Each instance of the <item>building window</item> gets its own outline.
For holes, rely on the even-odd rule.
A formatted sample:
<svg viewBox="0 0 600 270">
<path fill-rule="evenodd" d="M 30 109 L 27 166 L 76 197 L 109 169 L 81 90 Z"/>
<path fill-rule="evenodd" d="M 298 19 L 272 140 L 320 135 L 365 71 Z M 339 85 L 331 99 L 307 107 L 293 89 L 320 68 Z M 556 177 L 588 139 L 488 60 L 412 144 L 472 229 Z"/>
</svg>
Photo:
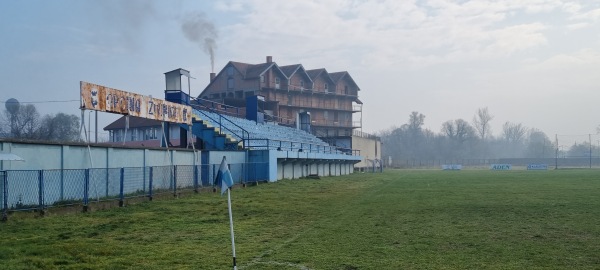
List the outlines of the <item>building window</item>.
<svg viewBox="0 0 600 270">
<path fill-rule="evenodd" d="M 136 129 L 131 129 L 131 141 L 137 141 L 137 136 L 138 130 Z"/>
<path fill-rule="evenodd" d="M 324 88 L 327 93 L 328 91 L 328 84 L 326 83 L 324 83 Z"/>
<path fill-rule="evenodd" d="M 275 79 L 275 88 L 278 89 L 280 88 L 280 80 L 277 76 Z"/>
<path fill-rule="evenodd" d="M 227 75 L 229 76 L 233 76 L 234 74 L 234 68 L 233 66 L 229 66 L 227 69 Z"/>
<path fill-rule="evenodd" d="M 265 82 L 265 78 L 264 75 L 261 75 L 260 78 L 260 82 L 263 83 Z"/>
<path fill-rule="evenodd" d="M 301 90 L 304 90 L 304 81 L 302 80 L 301 79 L 300 84 Z"/>
<path fill-rule="evenodd" d="M 112 141 L 116 142 L 118 142 L 122 141 L 122 134 L 123 130 L 115 130 L 114 132 L 113 130 L 114 140 Z"/>
<path fill-rule="evenodd" d="M 344 92 L 346 96 L 347 94 L 348 96 L 349 92 L 348 86 L 344 86 Z"/>
<path fill-rule="evenodd" d="M 156 128 L 151 127 L 146 130 L 146 140 L 153 140 L 157 139 L 157 135 L 156 130 L 157 132 Z"/>
<path fill-rule="evenodd" d="M 230 90 L 234 89 L 234 80 L 233 78 L 229 78 L 227 81 L 227 89 Z"/>
<path fill-rule="evenodd" d="M 290 95 L 292 94 L 288 95 L 288 99 L 287 103 L 288 105 L 292 105 L 293 101 L 292 95 Z"/>
</svg>

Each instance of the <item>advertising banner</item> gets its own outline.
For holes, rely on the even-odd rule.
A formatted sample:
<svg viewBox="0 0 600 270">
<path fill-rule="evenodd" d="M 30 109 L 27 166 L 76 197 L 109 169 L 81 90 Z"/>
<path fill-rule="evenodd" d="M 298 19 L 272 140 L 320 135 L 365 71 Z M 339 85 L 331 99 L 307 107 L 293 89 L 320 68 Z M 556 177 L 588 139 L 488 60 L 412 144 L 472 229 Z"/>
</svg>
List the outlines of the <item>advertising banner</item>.
<svg viewBox="0 0 600 270">
<path fill-rule="evenodd" d="M 448 165 L 442 165 L 442 170 L 462 170 L 462 165 L 458 164 L 452 164 Z"/>
<path fill-rule="evenodd" d="M 527 170 L 548 170 L 548 165 L 546 164 L 529 164 L 528 163 Z"/>
<path fill-rule="evenodd" d="M 512 165 L 510 164 L 491 164 L 490 166 L 490 170 L 510 170 L 512 169 Z"/>
<path fill-rule="evenodd" d="M 118 114 L 129 115 L 144 118 L 191 125 L 192 121 L 191 115 L 192 111 L 190 106 L 170 102 L 163 100 L 128 92 L 111 88 L 82 81 L 80 84 L 80 109 L 94 110 Z"/>
</svg>

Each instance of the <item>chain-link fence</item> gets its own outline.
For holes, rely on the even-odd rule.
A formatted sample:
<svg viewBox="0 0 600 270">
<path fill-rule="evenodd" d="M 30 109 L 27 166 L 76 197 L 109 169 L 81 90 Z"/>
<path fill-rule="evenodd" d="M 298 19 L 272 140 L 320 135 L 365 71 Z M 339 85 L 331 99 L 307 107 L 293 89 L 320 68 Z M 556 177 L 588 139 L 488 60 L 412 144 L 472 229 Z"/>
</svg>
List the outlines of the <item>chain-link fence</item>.
<svg viewBox="0 0 600 270">
<path fill-rule="evenodd" d="M 7 213 L 15 211 L 43 210 L 52 207 L 74 205 L 83 205 L 85 210 L 90 202 L 119 201 L 120 207 L 127 198 L 146 197 L 150 199 L 159 194 L 172 194 L 176 196 L 183 192 L 192 192 L 204 188 L 216 186 L 215 179 L 220 164 L 206 164 L 204 165 L 192 165 L 115 168 L 101 168 L 65 170 L 16 170 L 0 171 L 0 197 L 3 219 L 7 218 Z M 242 184 L 268 180 L 268 163 L 241 163 L 228 165 L 235 184 Z"/>
</svg>

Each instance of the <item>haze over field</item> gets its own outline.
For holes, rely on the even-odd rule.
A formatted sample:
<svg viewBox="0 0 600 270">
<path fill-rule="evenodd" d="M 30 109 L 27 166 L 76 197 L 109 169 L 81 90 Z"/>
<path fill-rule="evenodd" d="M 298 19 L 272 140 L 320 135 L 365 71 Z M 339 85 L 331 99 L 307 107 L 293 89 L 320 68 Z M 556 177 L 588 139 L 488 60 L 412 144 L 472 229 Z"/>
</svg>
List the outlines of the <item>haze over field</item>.
<svg viewBox="0 0 600 270">
<path fill-rule="evenodd" d="M 467 1 L 431 0 L 415 1 L 304 1 L 57 1 L 4 1 L 0 2 L 0 34 L 4 38 L 0 45 L 0 102 L 14 97 L 23 102 L 35 102 L 41 113 L 67 112 L 78 115 L 79 81 L 83 80 L 141 94 L 162 98 L 165 84 L 163 73 L 180 67 L 190 70 L 196 80 L 192 81 L 192 94 L 197 96 L 207 83 L 213 60 L 216 73 L 230 60 L 252 63 L 263 62 L 268 54 L 280 65 L 301 63 L 308 69 L 325 67 L 330 72 L 348 70 L 361 89 L 359 95 L 364 104 L 363 131 L 373 132 L 404 124 L 412 110 L 426 115 L 424 127 L 439 133 L 445 121 L 463 118 L 470 122 L 478 108 L 488 107 L 494 118 L 491 124 L 494 135 L 498 135 L 504 123 L 508 121 L 544 131 L 547 135 L 596 133 L 600 111 L 600 0 L 572 1 L 547 0 Z M 117 117 L 102 113 L 100 127 L 104 126 Z M 47 101 L 69 101 L 53 103 Z"/>
</svg>

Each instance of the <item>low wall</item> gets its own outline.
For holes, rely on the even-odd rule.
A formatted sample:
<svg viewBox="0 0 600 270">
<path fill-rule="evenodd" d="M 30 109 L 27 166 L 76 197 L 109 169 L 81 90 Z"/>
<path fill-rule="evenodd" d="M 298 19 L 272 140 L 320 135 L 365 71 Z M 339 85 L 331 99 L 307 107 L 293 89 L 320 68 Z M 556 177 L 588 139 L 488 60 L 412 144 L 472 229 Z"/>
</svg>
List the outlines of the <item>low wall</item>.
<svg viewBox="0 0 600 270">
<path fill-rule="evenodd" d="M 0 161 L 0 170 L 41 170 L 64 169 L 109 168 L 134 167 L 163 166 L 174 165 L 193 165 L 200 164 L 199 151 L 194 152 L 193 150 L 174 148 L 168 150 L 159 148 L 155 149 L 147 149 L 127 147 L 120 147 L 100 145 L 71 144 L 38 143 L 13 141 L 0 141 L 0 151 L 7 153 L 12 153 L 17 155 L 24 159 L 24 161 Z"/>
</svg>

